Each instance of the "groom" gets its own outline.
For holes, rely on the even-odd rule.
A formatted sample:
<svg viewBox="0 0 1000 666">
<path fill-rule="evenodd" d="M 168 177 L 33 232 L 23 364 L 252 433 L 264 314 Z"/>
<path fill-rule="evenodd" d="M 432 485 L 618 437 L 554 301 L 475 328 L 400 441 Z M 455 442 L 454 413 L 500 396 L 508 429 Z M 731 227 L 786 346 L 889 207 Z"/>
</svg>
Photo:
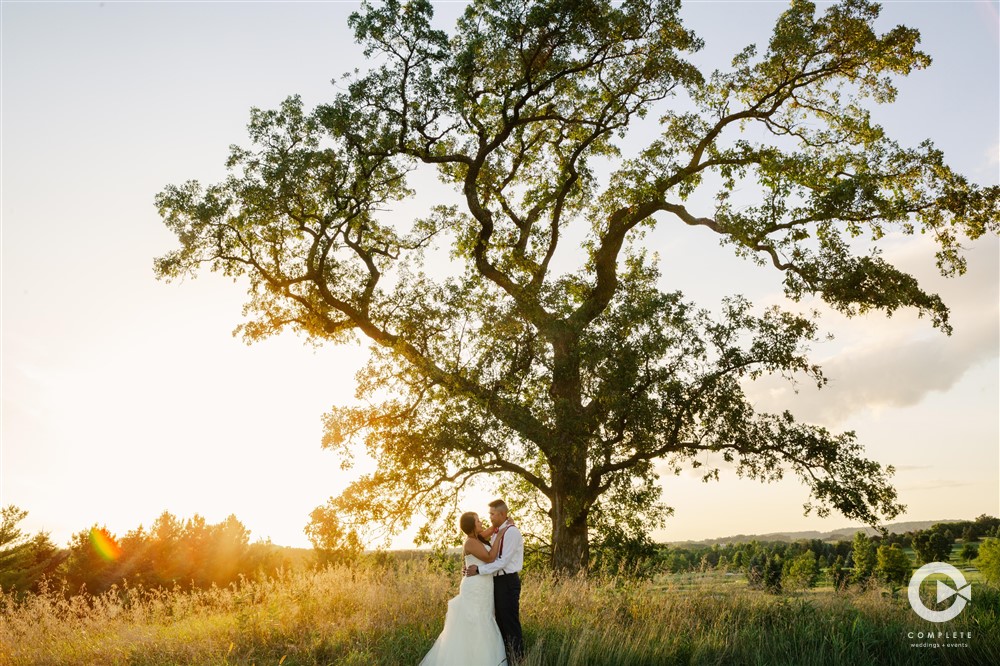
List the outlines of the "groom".
<svg viewBox="0 0 1000 666">
<path fill-rule="evenodd" d="M 500 553 L 494 562 L 480 566 L 470 565 L 466 571 L 466 575 L 494 575 L 494 599 L 496 620 L 507 650 L 508 662 L 513 665 L 519 663 L 524 652 L 522 632 L 519 617 L 519 601 L 521 585 L 518 573 L 523 568 L 524 546 L 523 537 L 517 528 L 512 526 L 505 533 L 500 546 Z M 490 542 L 495 544 L 496 534 L 508 521 L 508 508 L 503 500 L 496 500 L 489 503 L 489 513 L 491 521 L 496 530 Z"/>
</svg>

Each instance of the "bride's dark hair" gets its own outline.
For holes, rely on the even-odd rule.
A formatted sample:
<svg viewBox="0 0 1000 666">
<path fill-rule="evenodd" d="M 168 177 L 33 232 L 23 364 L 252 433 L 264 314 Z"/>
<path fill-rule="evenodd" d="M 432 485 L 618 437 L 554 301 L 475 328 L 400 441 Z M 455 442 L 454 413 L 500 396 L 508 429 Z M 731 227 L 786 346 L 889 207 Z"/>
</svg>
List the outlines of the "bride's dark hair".
<svg viewBox="0 0 1000 666">
<path fill-rule="evenodd" d="M 460 518 L 459 523 L 461 531 L 468 536 L 473 536 L 476 520 L 479 516 L 474 512 L 465 512 Z M 478 534 L 475 534 L 476 538 L 487 546 L 491 545 L 489 541 Z"/>
</svg>

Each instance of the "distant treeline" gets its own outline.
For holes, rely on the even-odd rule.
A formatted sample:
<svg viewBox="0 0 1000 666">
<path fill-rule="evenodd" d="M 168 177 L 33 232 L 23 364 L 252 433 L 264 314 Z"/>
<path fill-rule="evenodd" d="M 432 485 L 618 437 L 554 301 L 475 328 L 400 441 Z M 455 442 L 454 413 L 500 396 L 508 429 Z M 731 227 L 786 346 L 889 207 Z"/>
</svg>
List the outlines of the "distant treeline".
<svg viewBox="0 0 1000 666">
<path fill-rule="evenodd" d="M 115 585 L 127 585 L 188 589 L 195 587 L 226 586 L 241 576 L 270 575 L 280 568 L 289 568 L 309 563 L 311 552 L 277 546 L 267 541 L 249 542 L 250 532 L 233 514 L 218 524 L 209 524 L 200 514 L 183 521 L 168 512 L 162 513 L 147 531 L 141 526 L 118 538 L 104 527 L 94 526 L 73 535 L 67 548 L 57 547 L 45 532 L 28 537 L 17 525 L 27 516 L 27 512 L 12 505 L 3 508 L 0 514 L 0 588 L 9 593 L 38 592 L 43 580 L 49 588 L 65 586 L 68 595 L 84 590 L 97 595 Z"/>
<path fill-rule="evenodd" d="M 761 542 L 755 541 L 705 546 L 658 546 L 650 556 L 642 559 L 639 568 L 649 573 L 663 572 L 678 573 L 718 570 L 745 574 L 751 586 L 776 591 L 786 588 L 804 588 L 816 585 L 823 574 L 834 587 L 841 588 L 851 584 L 869 584 L 875 581 L 893 585 L 903 585 L 908 581 L 912 568 L 928 562 L 958 560 L 975 565 L 989 582 L 1000 585 L 1000 518 L 983 514 L 974 520 L 935 524 L 926 529 L 896 534 L 867 536 L 863 531 L 857 532 L 852 541 L 827 541 L 813 539 L 794 541 Z M 951 557 L 955 543 L 962 544 L 956 558 Z M 906 547 L 912 549 L 914 557 L 905 552 Z"/>
<path fill-rule="evenodd" d="M 73 535 L 67 548 L 58 548 L 44 532 L 28 537 L 17 525 L 28 513 L 12 505 L 0 511 L 0 589 L 16 595 L 63 587 L 68 595 L 84 591 L 98 595 L 116 585 L 189 589 L 228 585 L 242 577 L 269 577 L 280 569 L 309 567 L 340 559 L 370 558 L 375 564 L 415 557 L 430 557 L 454 569 L 458 558 L 453 553 L 412 551 L 371 553 L 330 551 L 314 538 L 314 550 L 286 548 L 263 541 L 249 543 L 250 531 L 233 515 L 214 525 L 198 515 L 183 521 L 164 511 L 148 530 L 140 526 L 119 538 L 97 525 Z M 1000 586 L 1000 518 L 982 515 L 973 521 L 935 524 L 926 529 L 897 534 L 868 536 L 860 530 L 851 541 L 802 540 L 677 546 L 623 540 L 595 545 L 591 570 L 601 574 L 648 577 L 660 574 L 718 571 L 746 576 L 751 588 L 775 591 L 813 587 L 824 578 L 837 589 L 880 582 L 892 586 L 906 585 L 913 567 L 928 562 L 957 559 L 976 566 L 987 581 Z M 529 547 L 525 570 L 545 567 L 545 557 L 533 557 Z M 962 544 L 954 559 L 951 554 L 956 543 Z"/>
</svg>

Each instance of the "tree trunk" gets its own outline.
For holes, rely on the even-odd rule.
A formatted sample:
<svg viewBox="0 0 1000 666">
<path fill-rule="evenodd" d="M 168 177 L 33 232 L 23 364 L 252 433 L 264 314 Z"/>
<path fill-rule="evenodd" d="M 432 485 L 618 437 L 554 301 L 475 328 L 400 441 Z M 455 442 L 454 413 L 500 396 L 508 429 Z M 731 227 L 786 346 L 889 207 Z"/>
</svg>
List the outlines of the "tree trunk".
<svg viewBox="0 0 1000 666">
<path fill-rule="evenodd" d="M 553 339 L 553 378 L 550 390 L 554 403 L 556 434 L 554 445 L 556 453 L 549 460 L 552 484 L 552 505 L 550 512 L 552 523 L 552 567 L 561 574 L 575 575 L 587 569 L 589 564 L 589 549 L 587 520 L 591 501 L 588 495 L 587 480 L 587 458 L 589 433 L 584 430 L 582 407 L 579 345 L 579 333 L 564 329 Z"/>
<path fill-rule="evenodd" d="M 586 571 L 589 565 L 589 554 L 588 523 L 589 503 L 585 497 L 585 476 L 562 470 L 553 469 L 553 502 L 549 513 L 552 521 L 552 547 L 551 564 L 554 570 L 561 574 L 574 575 Z"/>
</svg>

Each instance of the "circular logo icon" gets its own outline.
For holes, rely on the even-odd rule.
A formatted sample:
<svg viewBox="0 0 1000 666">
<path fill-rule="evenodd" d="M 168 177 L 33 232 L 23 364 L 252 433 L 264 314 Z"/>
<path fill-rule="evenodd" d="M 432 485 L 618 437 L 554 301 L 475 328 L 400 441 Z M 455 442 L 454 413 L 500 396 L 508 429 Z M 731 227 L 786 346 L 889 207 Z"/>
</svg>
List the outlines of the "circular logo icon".
<svg viewBox="0 0 1000 666">
<path fill-rule="evenodd" d="M 913 610 L 922 618 L 931 622 L 945 622 L 954 618 L 964 610 L 966 603 L 971 600 L 971 587 L 967 582 L 962 573 L 955 567 L 949 564 L 941 562 L 933 562 L 924 565 L 914 572 L 910 580 L 908 588 L 908 599 Z M 927 608 L 920 597 L 920 586 L 927 577 L 936 573 L 943 574 L 951 578 L 956 587 L 952 588 L 942 581 L 938 580 L 936 590 L 936 601 L 939 603 L 953 596 L 957 598 L 949 608 L 940 611 Z"/>
</svg>

